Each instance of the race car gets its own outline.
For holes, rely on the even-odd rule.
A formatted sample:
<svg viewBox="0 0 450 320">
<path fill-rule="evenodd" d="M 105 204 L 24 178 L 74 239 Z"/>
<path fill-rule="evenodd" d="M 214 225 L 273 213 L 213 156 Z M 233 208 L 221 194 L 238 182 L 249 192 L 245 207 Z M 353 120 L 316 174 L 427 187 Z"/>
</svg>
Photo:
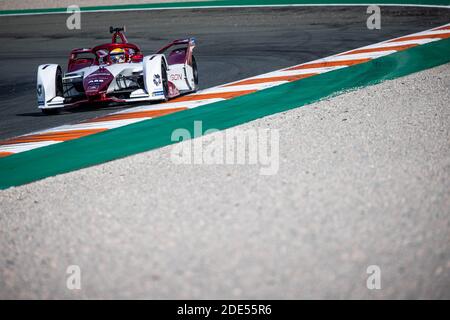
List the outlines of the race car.
<svg viewBox="0 0 450 320">
<path fill-rule="evenodd" d="M 74 106 L 89 103 L 109 103 L 113 102 L 124 103 L 151 101 L 165 101 L 181 95 L 198 91 L 198 73 L 196 61 L 193 53 L 196 43 L 194 38 L 181 39 L 173 41 L 152 55 L 144 56 L 137 45 L 129 43 L 124 33 L 126 28 L 117 28 L 109 27 L 112 38 L 111 43 L 104 44 L 91 48 L 79 48 L 71 51 L 66 74 L 58 64 L 46 64 L 38 66 L 37 83 L 37 94 L 38 106 L 44 114 L 57 114 L 66 106 Z"/>
</svg>

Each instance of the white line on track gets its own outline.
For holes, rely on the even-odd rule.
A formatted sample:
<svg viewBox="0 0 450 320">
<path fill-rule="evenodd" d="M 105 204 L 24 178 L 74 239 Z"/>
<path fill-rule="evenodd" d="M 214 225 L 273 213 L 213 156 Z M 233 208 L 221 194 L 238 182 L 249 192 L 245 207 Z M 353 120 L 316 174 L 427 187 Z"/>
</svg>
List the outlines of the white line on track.
<svg viewBox="0 0 450 320">
<path fill-rule="evenodd" d="M 112 114 L 120 114 L 136 112 L 159 110 L 167 110 L 179 108 L 186 108 L 190 109 L 204 105 L 213 103 L 225 100 L 220 98 L 215 98 L 213 99 L 207 99 L 191 101 L 181 102 L 169 102 L 162 104 L 148 105 L 140 106 L 119 111 Z"/>
<path fill-rule="evenodd" d="M 266 78 L 282 76 L 296 76 L 308 74 L 318 74 L 335 70 L 346 67 L 344 66 L 338 66 L 334 67 L 331 67 L 313 68 L 294 70 L 286 70 L 293 67 L 290 67 L 286 69 L 285 69 L 264 74 L 260 75 L 250 78 L 248 79 L 253 79 Z M 236 81 L 236 83 L 238 82 L 240 81 Z M 301 65 L 296 65 L 299 66 Z"/>
<path fill-rule="evenodd" d="M 91 122 L 81 123 L 70 125 L 65 125 L 36 132 L 32 134 L 46 134 L 54 132 L 58 132 L 78 130 L 104 129 L 112 129 L 131 124 L 139 122 L 145 120 L 151 119 L 151 117 L 143 117 L 141 118 L 128 119 L 120 120 L 100 121 L 96 122 Z"/>
<path fill-rule="evenodd" d="M 262 90 L 288 82 L 289 81 L 276 81 L 274 82 L 269 82 L 254 84 L 245 85 L 223 86 L 216 87 L 203 90 L 198 92 L 198 94 L 209 94 L 216 93 L 235 92 L 239 91 L 256 90 Z"/>
<path fill-rule="evenodd" d="M 281 7 L 279 8 L 288 7 L 335 7 L 339 6 L 358 7 L 367 7 L 373 5 L 392 7 L 412 7 L 437 8 L 450 9 L 450 6 L 442 5 L 409 4 L 391 4 L 369 3 L 353 4 L 344 3 L 340 4 L 297 4 L 251 5 L 233 5 L 201 6 L 176 7 L 156 8 L 136 8 L 114 9 L 82 10 L 82 13 L 116 12 L 139 11 L 150 11 L 173 10 L 181 10 L 204 9 L 239 8 L 274 8 Z M 67 14 L 66 12 L 37 12 L 33 13 L 12 13 L 10 14 L 6 13 L 0 14 L 0 16 L 23 16 L 34 15 Z"/>
<path fill-rule="evenodd" d="M 26 151 L 38 148 L 43 147 L 62 142 L 63 141 L 52 141 L 48 140 L 50 141 L 30 142 L 17 144 L 3 145 L 0 146 L 0 152 L 8 152 L 17 153 Z"/>
<path fill-rule="evenodd" d="M 415 44 L 420 45 L 428 43 L 435 41 L 442 40 L 439 38 L 429 38 L 427 39 L 409 40 L 405 41 L 391 42 L 386 42 L 374 44 L 362 47 L 355 50 L 366 49 L 378 48 L 389 47 L 395 47 L 399 46 Z M 356 49 L 351 49 L 353 50 L 347 51 L 348 52 L 353 51 Z"/>
</svg>

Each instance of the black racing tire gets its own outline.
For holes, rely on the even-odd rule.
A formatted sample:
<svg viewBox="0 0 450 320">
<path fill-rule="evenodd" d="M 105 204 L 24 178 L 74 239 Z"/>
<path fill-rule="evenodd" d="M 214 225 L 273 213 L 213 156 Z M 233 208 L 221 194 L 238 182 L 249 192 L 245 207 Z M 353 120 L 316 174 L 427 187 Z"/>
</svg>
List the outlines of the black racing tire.
<svg viewBox="0 0 450 320">
<path fill-rule="evenodd" d="M 56 72 L 55 79 L 55 90 L 56 96 L 64 97 L 64 93 L 62 79 L 62 71 L 60 67 L 58 67 Z"/>
<path fill-rule="evenodd" d="M 50 109 L 41 109 L 42 113 L 46 115 L 55 115 L 60 113 L 62 108 L 52 108 Z"/>
<path fill-rule="evenodd" d="M 195 58 L 192 54 L 192 64 L 194 80 L 194 90 L 197 91 L 198 89 L 199 79 L 197 63 Z"/>
<path fill-rule="evenodd" d="M 164 95 L 166 102 L 168 99 L 169 89 L 168 84 L 168 80 L 166 63 L 163 61 L 161 65 L 161 80 L 163 85 L 163 89 Z"/>
</svg>

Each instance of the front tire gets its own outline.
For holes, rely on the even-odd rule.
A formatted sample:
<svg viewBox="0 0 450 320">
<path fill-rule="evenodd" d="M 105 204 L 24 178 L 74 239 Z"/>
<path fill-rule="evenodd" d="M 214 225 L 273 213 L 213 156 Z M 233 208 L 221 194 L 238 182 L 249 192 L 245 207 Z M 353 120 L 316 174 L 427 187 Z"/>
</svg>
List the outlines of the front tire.
<svg viewBox="0 0 450 320">
<path fill-rule="evenodd" d="M 64 93 L 62 79 L 62 71 L 60 67 L 58 67 L 56 72 L 55 79 L 55 95 L 60 97 L 64 97 Z"/>
</svg>

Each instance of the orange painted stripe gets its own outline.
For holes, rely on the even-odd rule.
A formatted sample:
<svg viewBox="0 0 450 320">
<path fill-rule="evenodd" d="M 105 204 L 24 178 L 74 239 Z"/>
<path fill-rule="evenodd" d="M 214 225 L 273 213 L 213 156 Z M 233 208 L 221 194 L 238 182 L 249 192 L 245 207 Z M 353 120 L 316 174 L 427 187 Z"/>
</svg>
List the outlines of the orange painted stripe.
<svg viewBox="0 0 450 320">
<path fill-rule="evenodd" d="M 338 66 L 349 66 L 357 64 L 366 62 L 371 60 L 373 59 L 367 58 L 363 59 L 356 59 L 350 60 L 332 61 L 322 62 L 316 63 L 312 63 L 298 66 L 287 69 L 285 69 L 289 71 L 292 70 L 296 70 L 314 68 L 320 68 Z"/>
<path fill-rule="evenodd" d="M 89 120 L 83 121 L 83 123 L 87 123 L 107 121 L 122 120 L 127 119 L 142 118 L 149 117 L 153 118 L 173 113 L 188 109 L 184 107 L 182 108 L 177 108 L 161 110 L 140 111 L 136 112 L 123 113 L 117 114 L 113 114 L 93 119 Z"/>
<path fill-rule="evenodd" d="M 214 99 L 218 98 L 229 99 L 240 96 L 256 92 L 258 90 L 243 90 L 245 91 L 226 92 L 210 93 L 189 95 L 180 97 L 170 101 L 172 102 L 176 102 L 191 101 L 207 99 Z"/>
<path fill-rule="evenodd" d="M 401 38 L 392 40 L 388 42 L 396 42 L 412 40 L 418 40 L 432 38 L 439 38 L 443 39 L 448 38 L 450 37 L 450 33 L 446 33 L 442 34 L 431 34 L 427 35 L 411 36 Z"/>
<path fill-rule="evenodd" d="M 46 141 L 65 141 L 75 139 L 107 130 L 108 129 L 91 129 L 87 130 L 76 130 L 57 132 L 46 133 L 40 134 L 36 134 L 19 137 L 7 140 L 0 142 L 0 145 L 8 145 L 13 144 L 33 142 Z"/>
<path fill-rule="evenodd" d="M 359 49 L 351 51 L 347 53 L 339 54 L 342 55 L 355 54 L 366 53 L 382 51 L 393 51 L 391 50 L 399 51 L 407 49 L 413 47 L 417 46 L 419 44 L 411 44 L 407 45 L 404 45 L 388 47 L 371 48 L 363 49 Z"/>
<path fill-rule="evenodd" d="M 10 155 L 14 153 L 11 152 L 0 152 L 0 158 L 3 157 L 9 156 Z"/>
<path fill-rule="evenodd" d="M 308 77 L 315 75 L 317 74 L 315 73 L 311 73 L 309 74 L 296 75 L 284 76 L 271 77 L 263 78 L 259 78 L 253 79 L 243 80 L 239 82 L 227 85 L 226 86 L 226 87 L 242 85 L 247 85 L 263 83 L 281 81 L 293 81 Z"/>
</svg>

